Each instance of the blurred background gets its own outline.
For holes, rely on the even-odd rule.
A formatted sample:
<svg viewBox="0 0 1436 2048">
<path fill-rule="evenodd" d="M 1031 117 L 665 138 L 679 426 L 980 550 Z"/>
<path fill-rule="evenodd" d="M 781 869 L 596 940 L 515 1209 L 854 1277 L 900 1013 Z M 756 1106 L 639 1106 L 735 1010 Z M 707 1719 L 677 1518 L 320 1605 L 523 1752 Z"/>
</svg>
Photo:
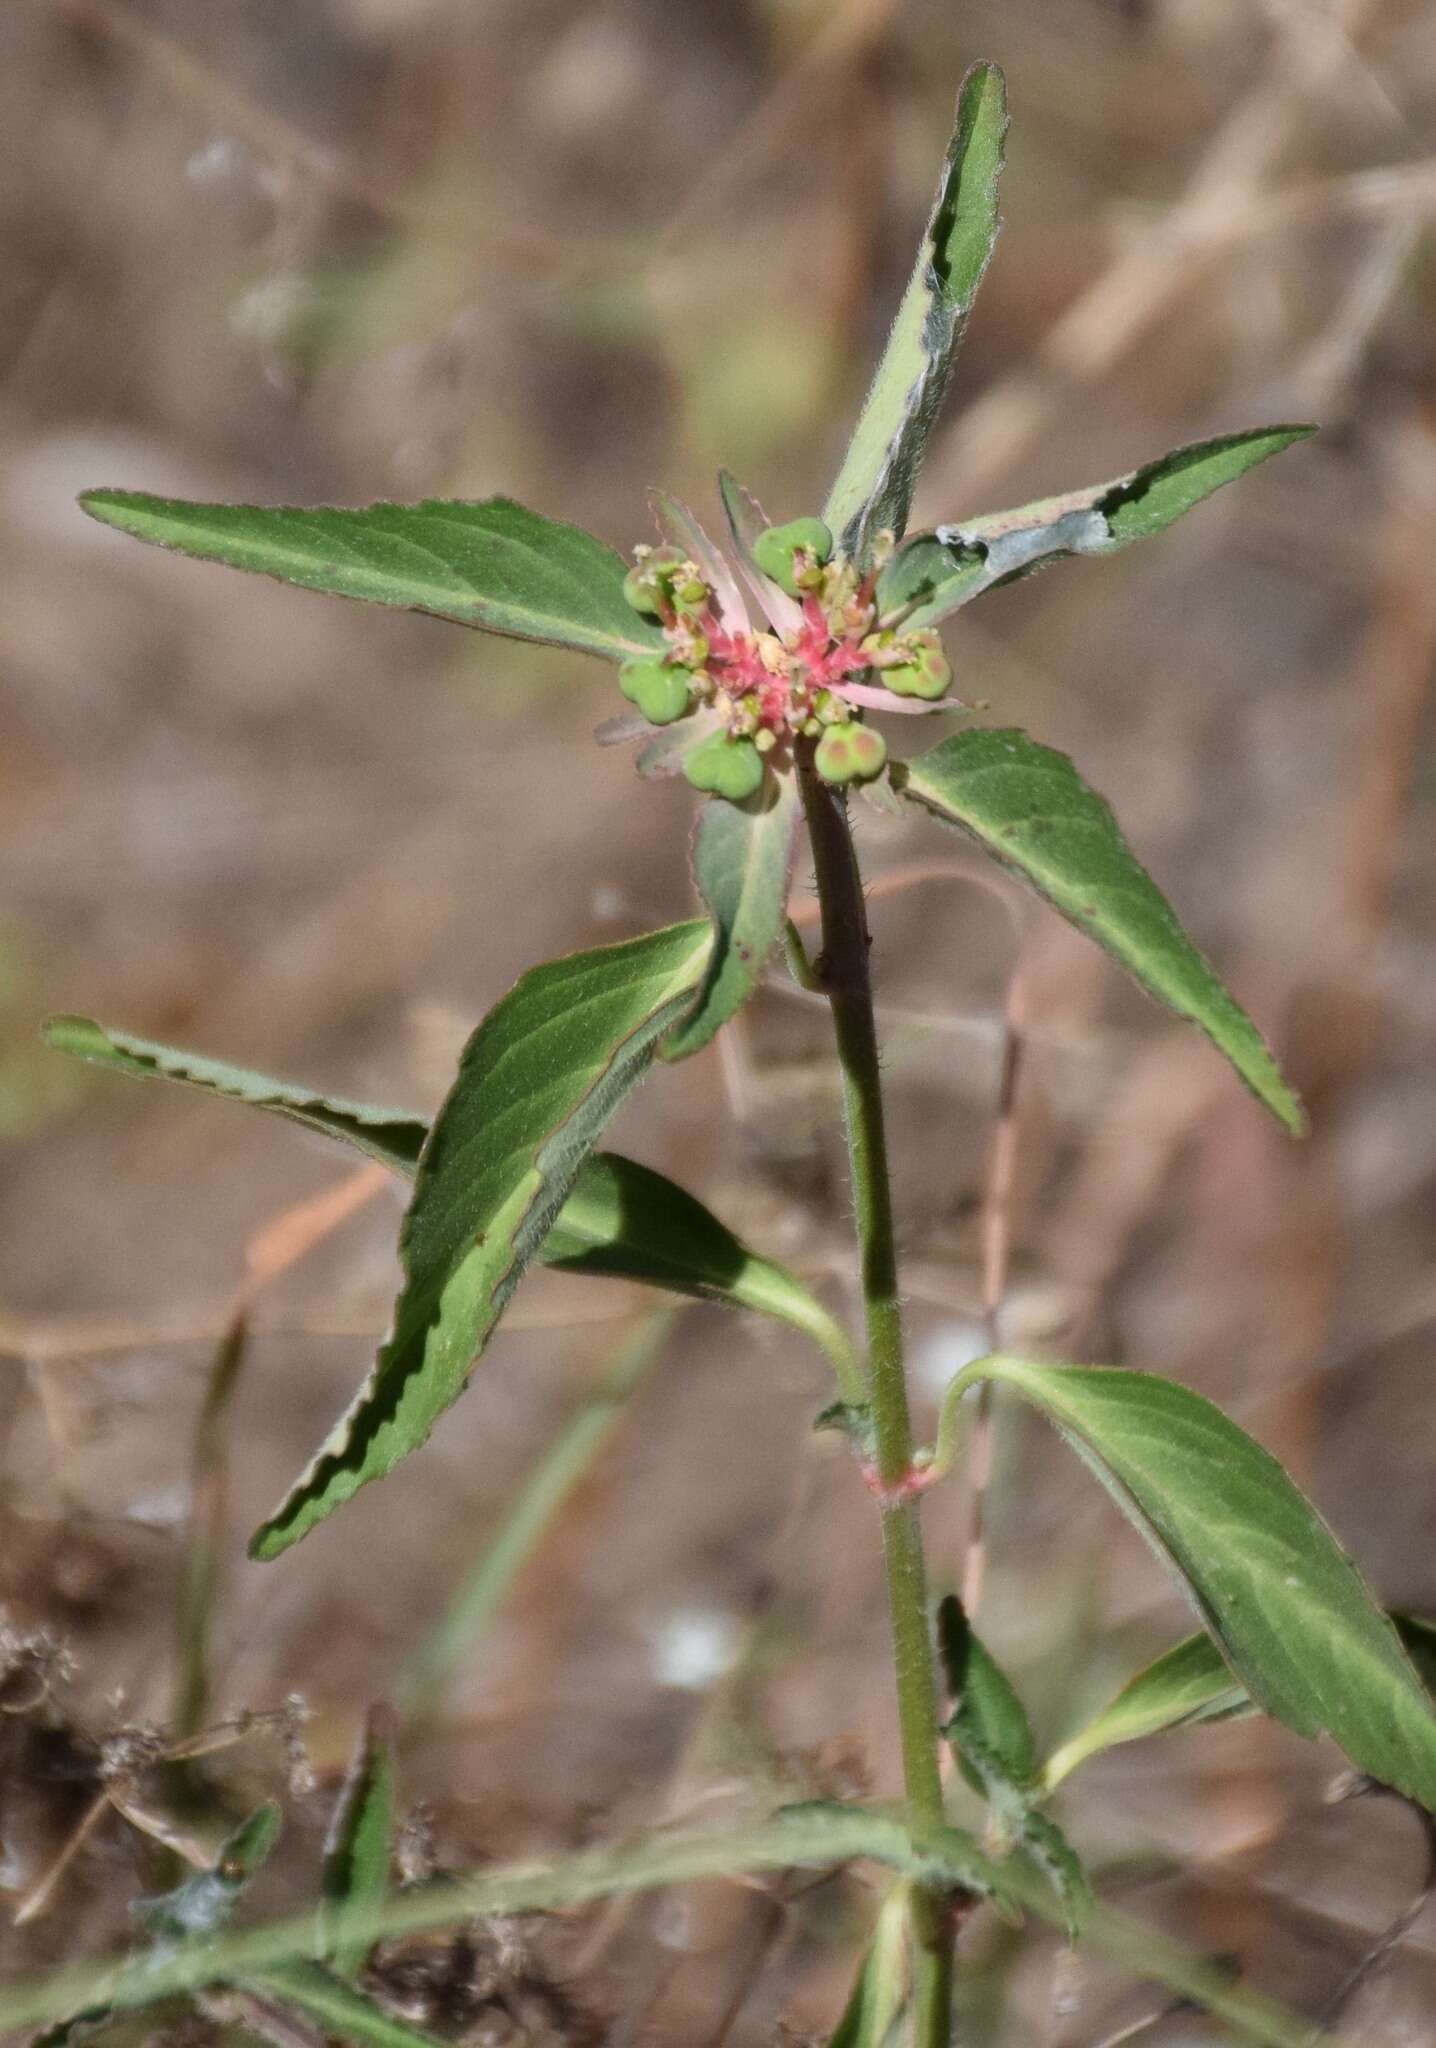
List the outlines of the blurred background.
<svg viewBox="0 0 1436 2048">
<path fill-rule="evenodd" d="M 952 518 L 1118 474 L 1176 442 L 1278 418 L 1324 427 L 1149 549 L 1058 568 L 962 612 L 947 634 L 961 695 L 1073 752 L 1305 1092 L 1315 1135 L 1286 1143 L 1206 1046 L 1127 990 L 1097 951 L 981 874 L 954 839 L 864 813 L 921 1426 L 950 1373 L 982 1348 L 980 1220 L 1013 969 L 1027 1016 L 1001 1335 L 1010 1347 L 1161 1369 L 1220 1400 L 1310 1487 L 1387 1602 L 1436 1612 L 1433 1218 L 1436 1214 L 1436 763 L 1426 705 L 1436 634 L 1436 18 L 1417 0 L 11 0 L 0 18 L 0 1459 L 0 1883 L 26 1923 L 0 1940 L 17 1969 L 116 1942 L 177 1821 L 161 1755 L 178 1728 L 229 1729 L 209 1785 L 230 1801 L 284 1787 L 289 1826 L 268 1903 L 308 1897 L 329 1801 L 367 1704 L 409 1684 L 414 1656 L 556 1437 L 605 1373 L 648 1370 L 491 1615 L 473 1615 L 403 1744 L 407 1877 L 794 1797 L 896 1789 L 876 1523 L 844 1450 L 809 1430 L 827 1387 L 802 1347 L 702 1308 L 659 1328 L 634 1292 L 539 1272 L 433 1443 L 275 1566 L 244 1564 L 241 1547 L 363 1376 L 392 1301 L 399 1197 L 308 1136 L 231 1107 L 74 1068 L 36 1041 L 44 1013 L 71 1009 L 351 1095 L 432 1110 L 467 1031 L 528 963 L 687 913 L 686 786 L 646 785 L 590 732 L 618 703 L 606 668 L 177 561 L 86 522 L 73 499 L 87 485 L 293 502 L 506 492 L 627 548 L 649 534 L 644 488 L 661 482 L 713 522 L 720 460 L 786 519 L 819 503 L 911 259 L 966 64 L 1002 62 L 1013 106 L 1000 238 L 913 523 Z M 1393 1801 L 1328 1802 L 1340 1759 L 1261 1724 L 1235 1723 L 1117 1752 L 1075 1776 L 1061 1810 L 1104 1890 L 1315 2017 L 1423 1893 L 1423 1828 Z M 464 2041 L 805 2042 L 833 2026 L 874 1892 L 861 1875 L 680 1894 L 396 1952 L 384 1995 Z M 614 1135 L 850 1307 L 842 1137 L 822 1014 L 780 972 L 718 1049 L 648 1083 Z M 1191 1623 L 1149 1555 L 1039 1421 L 1000 1407 L 983 1623 L 1050 1744 Z M 970 2041 L 1092 2047 L 1142 2020 L 1155 2043 L 1216 2037 L 1100 1958 L 978 1921 L 966 1941 Z M 1436 1991 L 1436 1909 L 1344 1996 L 1343 2021 L 1364 2042 L 1426 2040 Z M 926 1510 L 935 1578 L 956 1582 L 968 1510 L 955 1483 Z M 130 2037 L 204 2043 L 226 2024 L 176 2015 Z M 248 1345 L 222 1344 L 246 1288 Z"/>
</svg>

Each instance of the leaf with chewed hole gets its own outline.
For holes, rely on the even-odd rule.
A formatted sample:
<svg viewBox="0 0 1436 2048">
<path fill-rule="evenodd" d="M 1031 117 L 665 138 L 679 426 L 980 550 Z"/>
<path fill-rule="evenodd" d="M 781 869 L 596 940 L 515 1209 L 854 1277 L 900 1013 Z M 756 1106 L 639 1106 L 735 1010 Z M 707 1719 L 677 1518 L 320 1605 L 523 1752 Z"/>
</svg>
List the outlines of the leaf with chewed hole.
<svg viewBox="0 0 1436 2048">
<path fill-rule="evenodd" d="M 323 592 L 432 615 L 504 636 L 558 645 L 617 662 L 663 650 L 662 632 L 630 608 L 623 595 L 625 565 L 613 550 L 577 526 L 549 519 L 508 499 L 310 507 L 198 503 L 101 488 L 82 495 L 81 508 L 103 523 L 165 549 Z"/>
<path fill-rule="evenodd" d="M 275 1557 L 424 1442 L 438 1417 L 458 1396 L 530 1261 L 534 1259 L 605 1125 L 650 1066 L 657 1042 L 691 1002 L 712 948 L 707 922 L 694 921 L 534 968 L 486 1017 L 469 1041 L 453 1088 L 425 1143 L 399 1245 L 404 1278 L 391 1335 L 357 1398 L 293 1489 L 252 1540 L 251 1555 Z"/>
<path fill-rule="evenodd" d="M 1147 991 L 1205 1032 L 1255 1095 L 1295 1135 L 1305 1130 L 1303 1111 L 1260 1034 L 1188 937 L 1169 903 L 1133 855 L 1107 802 L 1087 786 L 1069 758 L 1013 729 L 957 733 L 894 774 L 895 786 L 942 822 L 963 831 L 1113 955 Z"/>
</svg>

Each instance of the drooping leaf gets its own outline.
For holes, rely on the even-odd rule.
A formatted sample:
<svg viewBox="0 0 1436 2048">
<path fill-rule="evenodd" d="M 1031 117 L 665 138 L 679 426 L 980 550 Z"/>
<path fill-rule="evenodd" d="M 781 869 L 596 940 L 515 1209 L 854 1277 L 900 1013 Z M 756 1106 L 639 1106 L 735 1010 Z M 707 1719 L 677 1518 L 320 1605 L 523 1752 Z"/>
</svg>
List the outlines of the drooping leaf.
<svg viewBox="0 0 1436 2048">
<path fill-rule="evenodd" d="M 880 615 L 886 620 L 901 616 L 907 629 L 933 625 L 984 592 L 1066 555 L 1105 555 L 1164 530 L 1209 495 L 1317 429 L 1306 425 L 1277 425 L 1220 437 L 1175 450 L 1120 478 L 1007 511 L 983 515 L 912 537 L 894 554 L 879 576 L 876 595 Z"/>
<path fill-rule="evenodd" d="M 987 729 L 953 735 L 894 775 L 903 793 L 942 821 L 968 834 L 1110 952 L 1151 994 L 1206 1032 L 1258 1098 L 1296 1135 L 1305 1128 L 1302 1110 L 1259 1033 L 1188 938 L 1169 903 L 1131 853 L 1109 805 L 1083 782 L 1070 758 L 1016 731 Z"/>
<path fill-rule="evenodd" d="M 918 470 L 947 388 L 955 355 L 998 232 L 997 192 L 1007 120 L 1004 80 L 997 67 L 982 63 L 969 71 L 960 89 L 956 123 L 932 213 L 911 276 L 824 515 L 842 552 L 864 561 L 874 537 L 884 528 L 902 536 Z"/>
<path fill-rule="evenodd" d="M 757 1312 L 787 1323 L 809 1336 L 842 1373 L 857 1374 L 850 1340 L 839 1323 L 800 1280 L 784 1267 L 753 1252 L 697 1199 L 668 1178 L 617 1154 L 599 1153 L 591 1156 L 543 1247 L 541 1257 L 556 1270 L 635 1280 L 673 1292 Z"/>
<path fill-rule="evenodd" d="M 706 923 L 689 922 L 623 943 L 547 963 L 527 973 L 479 1026 L 466 1048 L 456 1081 L 424 1148 L 399 1246 L 404 1277 L 391 1336 L 353 1404 L 279 1509 L 259 1530 L 250 1548 L 257 1557 L 275 1557 L 371 1480 L 382 1476 L 425 1440 L 438 1416 L 456 1399 L 529 1262 L 535 1257 L 602 1129 L 651 1063 L 656 1042 L 690 1003 L 706 967 L 712 937 Z"/>
<path fill-rule="evenodd" d="M 332 1097 L 233 1064 L 150 1041 L 77 1016 L 55 1016 L 43 1023 L 42 1035 L 48 1044 L 73 1056 L 137 1077 L 170 1080 L 272 1112 L 347 1144 L 400 1173 L 412 1178 L 429 1125 L 418 1115 Z"/>
<path fill-rule="evenodd" d="M 796 776 L 768 776 L 758 794 L 745 805 L 713 797 L 701 807 L 695 831 L 693 862 L 696 884 L 714 922 L 714 947 L 705 979 L 691 1013 L 683 1018 L 661 1047 L 662 1057 L 673 1062 L 702 1049 L 756 989 L 768 959 L 784 930 L 801 811 Z"/>
<path fill-rule="evenodd" d="M 1076 1939 L 1092 1896 L 1081 1864 L 1058 1826 L 1036 1809 L 1041 1795 L 1034 1739 L 1026 1712 L 1010 1680 L 972 1629 L 959 1599 L 950 1595 L 939 1605 L 938 1646 L 953 1709 L 944 1731 L 967 1782 L 986 1800 L 1002 1834 L 1040 1866 L 1062 1902 L 1069 1938 Z"/>
<path fill-rule="evenodd" d="M 1041 1771 L 1044 1795 L 1089 1758 L 1121 1744 L 1195 1725 L 1241 1717 L 1257 1711 L 1245 1686 L 1236 1678 L 1210 1635 L 1201 1632 L 1188 1638 L 1133 1676 L 1095 1717 L 1053 1752 Z M 1429 1691 L 1436 1690 L 1436 1624 L 1412 1614 L 1393 1612 L 1388 1616 L 1412 1663 Z"/>
<path fill-rule="evenodd" d="M 351 1932 L 356 1918 L 370 1911 L 385 1898 L 390 1887 L 395 1803 L 395 1716 L 387 1705 L 375 1705 L 367 1712 L 355 1756 L 335 1807 L 322 1865 L 319 1947 L 335 1974 L 349 1980 L 358 1975 L 373 1944 L 371 1936 Z"/>
<path fill-rule="evenodd" d="M 664 1175 L 621 1156 L 597 1151 L 584 1160 L 572 1189 L 538 1251 L 538 1261 L 564 1273 L 622 1279 L 779 1318 L 808 1334 L 835 1362 L 851 1358 L 851 1346 L 841 1327 L 806 1286 L 785 1268 L 753 1252 L 692 1195 Z M 348 1144 L 412 1180 L 429 1125 L 418 1115 L 333 1098 L 241 1067 L 116 1031 L 79 1017 L 56 1017 L 42 1028 L 48 1042 L 59 1049 L 131 1076 L 172 1080 L 285 1117 Z"/>
<path fill-rule="evenodd" d="M 576 526 L 548 519 L 505 498 L 342 507 L 299 507 L 193 503 L 104 488 L 83 494 L 80 506 L 97 520 L 161 547 L 323 592 L 426 613 L 509 637 L 554 644 L 617 661 L 662 650 L 662 633 L 627 605 L 622 590 L 626 566 L 612 550 Z"/>
<path fill-rule="evenodd" d="M 912 1992 L 911 1929 L 916 1888 L 908 1881 L 901 1881 L 889 1891 L 879 1911 L 876 1927 L 839 2025 L 830 2040 L 829 2048 L 896 2048 Z"/>
<path fill-rule="evenodd" d="M 1153 1375 L 1110 1368 L 1050 1366 L 998 1355 L 965 1370 L 958 1383 L 985 1376 L 1009 1386 L 1046 1412 L 1176 1574 L 1234 1672 L 1260 1708 L 1306 1737 L 1328 1733 L 1360 1770 L 1436 1812 L 1436 1714 L 1396 1632 L 1319 1516 L 1272 1457 L 1200 1395 Z"/>
</svg>

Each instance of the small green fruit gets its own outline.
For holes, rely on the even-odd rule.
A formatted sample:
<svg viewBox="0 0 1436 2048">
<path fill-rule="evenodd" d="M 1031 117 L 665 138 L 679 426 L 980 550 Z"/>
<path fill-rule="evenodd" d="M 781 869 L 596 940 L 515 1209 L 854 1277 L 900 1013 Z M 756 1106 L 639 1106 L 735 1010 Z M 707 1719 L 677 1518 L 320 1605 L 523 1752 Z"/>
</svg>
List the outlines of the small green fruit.
<svg viewBox="0 0 1436 2048">
<path fill-rule="evenodd" d="M 640 563 L 628 572 L 623 582 L 623 597 L 630 607 L 643 616 L 657 618 L 660 614 L 659 586 L 655 575 L 646 563 Z"/>
<path fill-rule="evenodd" d="M 764 764 L 756 745 L 749 739 L 735 739 L 720 730 L 699 743 L 685 757 L 684 772 L 694 788 L 739 802 L 755 794 L 763 782 Z"/>
<path fill-rule="evenodd" d="M 887 746 L 882 736 L 861 723 L 849 722 L 827 728 L 815 751 L 814 764 L 822 779 L 835 784 L 871 780 L 880 773 L 887 759 Z"/>
<path fill-rule="evenodd" d="M 808 517 L 767 529 L 758 539 L 754 548 L 754 557 L 760 569 L 791 596 L 798 597 L 803 589 L 816 583 L 815 567 L 828 563 L 833 551 L 833 536 L 827 525 L 820 519 Z M 809 566 L 800 578 L 794 557 L 799 550 L 810 558 Z"/>
<path fill-rule="evenodd" d="M 651 723 L 663 726 L 683 716 L 690 708 L 692 697 L 690 672 L 658 657 L 644 657 L 625 662 L 619 670 L 619 686 L 624 696 L 638 708 Z"/>
<path fill-rule="evenodd" d="M 909 661 L 879 670 L 879 677 L 884 685 L 898 695 L 934 701 L 945 694 L 952 681 L 952 671 L 936 633 L 921 629 L 905 637 L 899 644 L 911 655 Z"/>
</svg>

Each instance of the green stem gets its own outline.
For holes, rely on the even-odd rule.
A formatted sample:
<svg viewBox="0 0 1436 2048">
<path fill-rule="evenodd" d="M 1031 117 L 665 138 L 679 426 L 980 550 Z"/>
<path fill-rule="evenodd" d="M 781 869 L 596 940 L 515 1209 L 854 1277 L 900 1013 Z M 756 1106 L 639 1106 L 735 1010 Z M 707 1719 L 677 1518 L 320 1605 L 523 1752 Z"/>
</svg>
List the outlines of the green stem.
<svg viewBox="0 0 1436 2048">
<path fill-rule="evenodd" d="M 408 1659 L 399 1676 L 395 1698 L 412 1731 L 436 1716 L 463 1660 L 473 1654 L 518 1575 L 616 1427 L 639 1384 L 659 1358 L 677 1311 L 665 1308 L 647 1314 L 623 1339 L 595 1389 L 576 1409 L 522 1485 L 503 1522 L 469 1568 L 442 1614 Z"/>
<path fill-rule="evenodd" d="M 815 968 L 830 1004 L 841 1071 L 868 1347 L 870 1411 L 875 1444 L 905 1790 L 914 1820 L 943 1821 L 936 1682 L 918 1505 L 903 1493 L 912 1471 L 913 1447 L 905 1376 L 898 1274 L 864 896 L 843 795 L 818 779 L 806 748 L 798 762 L 822 919 L 822 952 Z M 947 2048 L 951 2038 L 953 1942 L 949 1895 L 938 1888 L 917 1887 L 914 1899 L 914 2041 L 918 2048 Z"/>
</svg>

